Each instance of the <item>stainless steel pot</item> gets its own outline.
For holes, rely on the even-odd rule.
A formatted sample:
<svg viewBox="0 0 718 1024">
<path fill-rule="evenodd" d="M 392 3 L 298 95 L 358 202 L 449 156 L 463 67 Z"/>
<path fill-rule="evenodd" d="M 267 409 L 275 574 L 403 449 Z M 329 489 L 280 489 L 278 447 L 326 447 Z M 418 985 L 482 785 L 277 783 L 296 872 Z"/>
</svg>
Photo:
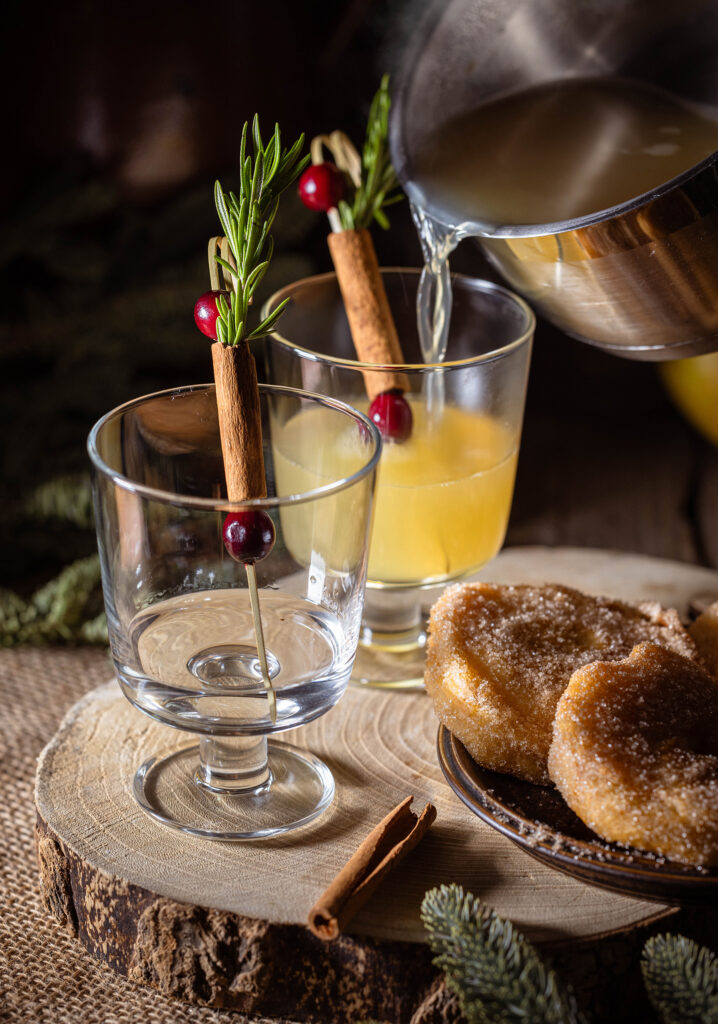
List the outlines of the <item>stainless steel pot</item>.
<svg viewBox="0 0 718 1024">
<path fill-rule="evenodd" d="M 568 76 L 616 75 L 660 87 L 704 109 L 718 110 L 718 5 L 715 0 L 559 0 L 442 0 L 432 6 L 405 55 L 395 83 L 391 127 L 392 154 L 399 177 L 411 201 L 441 222 L 441 199 L 416 175 L 416 156 L 447 121 L 500 94 Z M 509 225 L 463 222 L 459 233 L 480 236 L 480 246 L 507 281 L 549 319 L 572 336 L 632 359 L 659 360 L 696 355 L 718 349 L 718 150 L 681 175 L 632 200 L 588 216 L 558 223 Z"/>
</svg>

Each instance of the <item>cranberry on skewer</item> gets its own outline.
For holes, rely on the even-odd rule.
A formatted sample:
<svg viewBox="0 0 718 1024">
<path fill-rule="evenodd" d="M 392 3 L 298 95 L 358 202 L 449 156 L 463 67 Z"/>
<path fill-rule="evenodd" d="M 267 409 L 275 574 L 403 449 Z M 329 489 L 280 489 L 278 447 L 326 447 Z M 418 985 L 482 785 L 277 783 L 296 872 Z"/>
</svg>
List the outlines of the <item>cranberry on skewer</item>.
<svg viewBox="0 0 718 1024">
<path fill-rule="evenodd" d="M 204 335 L 213 340 L 217 341 L 216 328 L 216 322 L 218 318 L 217 300 L 220 296 L 224 296 L 227 302 L 231 307 L 231 296 L 229 292 L 216 290 L 207 292 L 200 296 L 194 306 L 194 317 L 196 325 Z"/>
<path fill-rule="evenodd" d="M 299 180 L 298 189 L 300 198 L 306 207 L 315 211 L 326 212 L 337 206 L 340 199 L 344 198 L 346 187 L 345 179 L 342 174 L 334 164 L 326 162 L 319 164 L 311 165 L 304 171 Z"/>
<path fill-rule="evenodd" d="M 403 443 L 410 437 L 413 424 L 413 418 L 410 406 L 400 389 L 391 389 L 376 396 L 370 405 L 368 414 L 373 423 L 377 426 L 384 440 Z"/>
<path fill-rule="evenodd" d="M 227 514 L 223 526 L 223 538 L 226 549 L 232 558 L 239 562 L 251 565 L 267 556 L 273 547 L 275 540 L 275 528 L 270 516 L 262 509 L 249 508 Z"/>
</svg>

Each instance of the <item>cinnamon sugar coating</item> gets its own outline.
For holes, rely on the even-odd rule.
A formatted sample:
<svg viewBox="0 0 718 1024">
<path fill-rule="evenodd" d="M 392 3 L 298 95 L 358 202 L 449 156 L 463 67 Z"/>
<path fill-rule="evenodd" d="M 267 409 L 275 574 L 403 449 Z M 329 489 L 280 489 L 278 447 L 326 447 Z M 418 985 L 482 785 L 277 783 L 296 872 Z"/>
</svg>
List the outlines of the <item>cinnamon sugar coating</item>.
<svg viewBox="0 0 718 1024">
<path fill-rule="evenodd" d="M 655 644 L 642 642 L 625 660 L 617 663 L 596 662 L 575 672 L 557 706 L 548 770 L 565 800 L 586 824 L 605 839 L 624 843 L 685 863 L 705 866 L 718 865 L 718 683 L 695 661 Z"/>
<path fill-rule="evenodd" d="M 565 586 L 505 586 L 483 583 L 450 586 L 431 610 L 425 684 L 434 704 L 435 713 L 481 765 L 537 783 L 549 784 L 547 761 L 556 706 L 574 670 L 594 661 L 617 661 L 626 657 L 639 641 L 654 641 L 693 658 L 696 650 L 675 612 L 656 605 L 632 606 L 616 600 L 592 597 Z"/>
<path fill-rule="evenodd" d="M 689 626 L 689 632 L 695 643 L 702 661 L 714 678 L 718 679 L 718 602 L 714 602 Z"/>
</svg>

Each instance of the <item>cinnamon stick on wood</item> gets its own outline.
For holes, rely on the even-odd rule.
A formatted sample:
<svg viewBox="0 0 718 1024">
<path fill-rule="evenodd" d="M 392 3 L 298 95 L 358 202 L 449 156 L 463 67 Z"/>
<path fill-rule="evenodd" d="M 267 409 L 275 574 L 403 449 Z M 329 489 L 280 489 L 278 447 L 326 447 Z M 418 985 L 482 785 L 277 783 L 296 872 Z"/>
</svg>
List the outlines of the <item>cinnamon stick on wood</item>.
<svg viewBox="0 0 718 1024">
<path fill-rule="evenodd" d="M 247 342 L 242 341 L 235 347 L 216 342 L 211 346 L 215 381 L 220 434 L 229 501 L 238 501 L 267 496 L 263 455 L 260 406 L 255 362 Z"/>
<path fill-rule="evenodd" d="M 413 796 L 409 796 L 398 805 L 374 828 L 309 912 L 308 927 L 317 937 L 326 941 L 336 938 L 374 891 L 389 871 L 409 852 L 416 846 L 436 818 L 436 808 L 429 802 L 418 816 L 410 810 Z"/>
<path fill-rule="evenodd" d="M 328 243 L 345 307 L 354 344 L 359 361 L 378 364 L 400 364 L 404 362 L 400 343 L 387 298 L 370 234 L 366 229 L 334 232 L 328 236 Z M 407 374 L 395 371 L 368 371 L 363 374 L 370 402 L 379 394 L 392 389 L 410 390 Z"/>
</svg>

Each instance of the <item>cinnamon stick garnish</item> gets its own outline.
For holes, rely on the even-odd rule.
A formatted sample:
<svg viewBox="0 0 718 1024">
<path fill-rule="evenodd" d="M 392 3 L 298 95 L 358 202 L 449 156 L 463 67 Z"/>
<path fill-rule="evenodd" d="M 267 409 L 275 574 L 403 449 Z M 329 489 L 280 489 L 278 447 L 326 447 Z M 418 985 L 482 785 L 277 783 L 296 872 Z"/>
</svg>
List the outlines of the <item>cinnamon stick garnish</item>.
<svg viewBox="0 0 718 1024">
<path fill-rule="evenodd" d="M 216 342 L 211 346 L 213 363 L 220 434 L 228 496 L 231 502 L 267 496 L 262 444 L 261 415 L 255 362 L 247 342 L 243 341 L 233 347 Z"/>
<path fill-rule="evenodd" d="M 318 938 L 328 941 L 336 938 L 376 889 L 389 871 L 409 852 L 416 846 L 436 818 L 436 808 L 428 802 L 419 816 L 409 809 L 414 796 L 409 796 L 393 809 L 369 834 L 309 912 L 308 927 Z"/>
<path fill-rule="evenodd" d="M 354 344 L 359 361 L 383 365 L 402 364 L 404 360 L 398 336 L 384 287 L 371 237 L 367 229 L 332 232 L 328 237 L 329 248 L 336 272 Z M 407 374 L 395 371 L 368 371 L 363 374 L 370 402 L 379 394 L 392 389 L 410 390 Z"/>
</svg>

